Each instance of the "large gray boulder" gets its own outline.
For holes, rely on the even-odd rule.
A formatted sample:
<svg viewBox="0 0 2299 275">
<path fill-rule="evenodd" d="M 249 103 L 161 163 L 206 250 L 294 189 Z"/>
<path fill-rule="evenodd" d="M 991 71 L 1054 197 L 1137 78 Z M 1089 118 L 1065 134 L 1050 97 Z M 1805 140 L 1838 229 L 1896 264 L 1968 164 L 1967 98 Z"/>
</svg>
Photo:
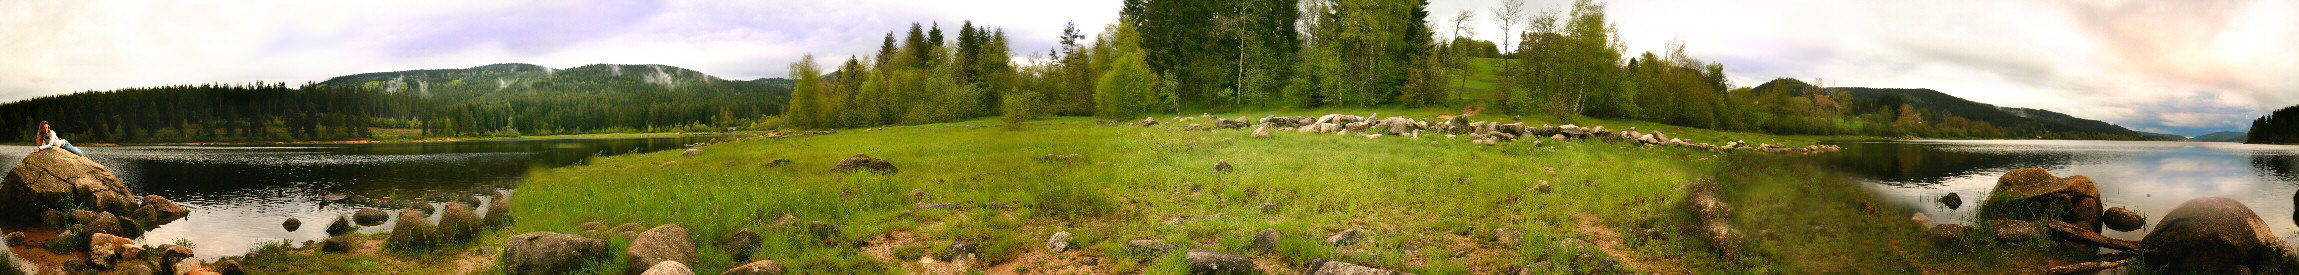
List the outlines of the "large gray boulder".
<svg viewBox="0 0 2299 275">
<path fill-rule="evenodd" d="M 626 252 L 625 257 L 632 267 L 625 273 L 630 274 L 640 274 L 656 264 L 664 261 L 687 262 L 696 262 L 695 248 L 686 230 L 676 225 L 667 224 L 652 228 L 636 235 Z"/>
<path fill-rule="evenodd" d="M 531 232 L 510 237 L 506 242 L 501 258 L 505 273 L 514 274 L 565 274 L 574 272 L 593 262 L 609 260 L 607 244 L 601 240 L 587 238 L 575 235 L 550 232 Z"/>
<path fill-rule="evenodd" d="M 40 150 L 28 155 L 0 181 L 0 218 L 19 224 L 35 224 L 40 221 L 42 213 L 50 209 L 88 209 L 100 212 L 123 213 L 136 213 L 141 202 L 119 178 L 104 166 L 84 157 L 61 150 Z"/>
<path fill-rule="evenodd" d="M 2146 235 L 2139 243 L 2146 250 L 2142 258 L 2152 267 L 2216 274 L 2244 274 L 2260 272 L 2259 268 L 2276 263 L 2292 263 L 2293 259 L 2283 242 L 2271 231 L 2269 226 L 2251 209 L 2235 200 L 2219 197 L 2205 197 L 2188 201 L 2163 216 L 2155 230 Z"/>
</svg>

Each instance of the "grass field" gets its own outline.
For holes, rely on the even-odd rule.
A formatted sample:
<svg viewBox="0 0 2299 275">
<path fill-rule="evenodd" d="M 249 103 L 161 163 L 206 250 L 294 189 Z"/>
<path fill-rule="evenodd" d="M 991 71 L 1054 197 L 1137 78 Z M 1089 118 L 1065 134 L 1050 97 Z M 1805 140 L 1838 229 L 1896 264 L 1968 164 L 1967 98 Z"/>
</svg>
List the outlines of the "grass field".
<svg viewBox="0 0 2299 275">
<path fill-rule="evenodd" d="M 1001 130 L 995 119 L 846 131 L 828 135 L 726 142 L 706 146 L 694 157 L 671 151 L 600 158 L 589 165 L 541 171 L 522 181 L 511 204 L 517 223 L 492 234 L 490 244 L 515 233 L 545 231 L 579 234 L 582 222 L 677 224 L 689 230 L 702 256 L 695 270 L 709 274 L 739 265 L 712 243 L 743 228 L 760 232 L 768 239 L 753 259 L 775 259 L 799 273 L 936 273 L 966 270 L 993 273 L 1179 273 L 1185 268 L 1179 254 L 1137 255 L 1124 248 L 1129 240 L 1158 240 L 1188 249 L 1252 256 L 1264 272 L 1292 273 L 1317 260 L 1335 260 L 1425 274 L 1509 273 L 1528 268 L 1545 272 L 1814 272 L 1957 273 L 2000 271 L 2026 264 L 2002 244 L 1976 244 L 1964 249 L 1935 248 L 1901 209 L 1880 209 L 1862 186 L 1791 157 L 1589 141 L 1523 141 L 1488 147 L 1445 137 L 1402 138 L 1280 132 L 1270 139 L 1247 138 L 1249 130 L 1182 131 L 1180 127 L 1109 126 L 1085 117 L 1033 121 L 1022 130 Z M 1723 252 L 1688 233 L 1692 220 L 1679 206 L 1687 183 L 1707 179 L 1724 182 L 1726 200 L 1738 208 L 1732 222 L 1744 232 L 1745 245 Z M 1638 122 L 1575 118 L 1577 124 L 1662 131 L 1689 140 L 1718 143 L 1731 140 L 1799 146 L 1819 142 L 1814 138 L 1710 131 Z M 828 174 L 838 160 L 859 153 L 889 160 L 900 168 L 899 174 Z M 1244 111 L 1223 117 L 1341 113 L 1427 118 L 1448 110 L 1387 110 Z M 960 264 L 916 260 L 944 256 L 957 243 L 975 246 L 980 258 Z M 777 222 L 784 215 L 838 227 L 829 237 Z M 1044 244 L 1050 234 L 1067 231 L 1076 236 L 1072 251 L 1052 254 Z M 372 264 L 358 267 L 308 267 L 296 271 L 404 271 L 415 267 Z M 1355 245 L 1327 245 L 1321 240 L 1343 230 L 1362 230 L 1366 238 Z M 1283 235 L 1274 249 L 1254 249 L 1252 236 L 1265 228 Z M 371 255 L 370 263 L 420 262 L 422 255 Z M 589 269 L 598 273 L 619 273 L 627 264 L 618 259 Z M 1500 243 L 1496 228 L 1523 232 L 1520 241 Z M 1047 154 L 1079 154 L 1077 161 L 1043 161 Z M 610 250 L 619 253 L 630 239 L 612 236 Z M 1225 161 L 1236 167 L 1233 173 L 1215 173 L 1211 167 Z M 1527 124 L 1558 123 L 1556 119 L 1526 117 Z M 919 203 L 959 207 L 921 209 Z M 1478 120 L 1514 120 L 1482 115 Z"/>
</svg>

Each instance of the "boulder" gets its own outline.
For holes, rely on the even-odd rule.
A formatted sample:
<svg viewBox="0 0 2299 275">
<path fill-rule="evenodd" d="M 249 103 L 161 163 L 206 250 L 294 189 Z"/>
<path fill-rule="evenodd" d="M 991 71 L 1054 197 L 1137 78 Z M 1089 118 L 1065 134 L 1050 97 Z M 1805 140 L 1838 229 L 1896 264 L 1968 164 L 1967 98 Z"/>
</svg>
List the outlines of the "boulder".
<svg viewBox="0 0 2299 275">
<path fill-rule="evenodd" d="M 744 261 L 749 260 L 752 255 L 754 249 L 760 245 L 763 239 L 759 234 L 747 228 L 720 239 L 713 244 L 719 248 L 721 252 L 725 253 L 737 261 Z"/>
<path fill-rule="evenodd" d="M 293 232 L 298 230 L 302 224 L 301 220 L 294 217 L 290 217 L 282 222 L 282 228 L 289 232 Z"/>
<path fill-rule="evenodd" d="M 676 225 L 665 224 L 648 230 L 637 235 L 626 250 L 624 257 L 630 263 L 631 269 L 627 270 L 626 274 L 637 274 L 648 271 L 640 268 L 651 267 L 664 261 L 677 262 L 693 262 L 697 260 L 693 244 L 686 230 Z"/>
<path fill-rule="evenodd" d="M 505 244 L 500 258 L 505 271 L 510 274 L 566 274 L 576 272 L 593 262 L 609 260 L 608 247 L 604 241 L 574 235 L 550 232 L 531 232 L 510 237 Z"/>
<path fill-rule="evenodd" d="M 509 204 L 506 197 L 497 196 L 493 198 L 488 205 L 482 219 L 482 223 L 487 226 L 496 227 L 507 225 L 513 220 L 512 216 L 508 206 Z"/>
<path fill-rule="evenodd" d="M 337 217 L 336 218 L 325 231 L 330 235 L 340 235 L 352 232 L 355 228 L 351 224 L 347 218 Z"/>
<path fill-rule="evenodd" d="M 1312 265 L 1310 269 L 1303 274 L 1320 275 L 1391 275 L 1408 274 L 1399 271 L 1382 269 L 1369 267 L 1337 261 L 1325 261 L 1318 264 Z"/>
<path fill-rule="evenodd" d="M 1258 273 L 1250 259 L 1242 256 L 1212 252 L 1200 251 L 1190 251 L 1184 256 L 1189 265 L 1189 274 L 1254 274 Z"/>
<path fill-rule="evenodd" d="M 156 226 L 165 224 L 189 216 L 190 210 L 165 198 L 155 195 L 147 195 L 142 197 L 141 208 L 135 212 L 142 223 L 148 226 Z"/>
<path fill-rule="evenodd" d="M 762 260 L 753 262 L 725 271 L 720 275 L 781 275 L 787 272 L 786 268 L 781 264 L 772 260 Z"/>
<path fill-rule="evenodd" d="M 123 224 L 120 218 L 109 212 L 96 212 L 95 214 L 80 219 L 84 230 L 93 233 L 109 234 L 119 236 L 132 236 L 141 234 L 131 234 L 131 230 L 136 231 L 133 233 L 141 233 L 140 228 L 131 228 Z"/>
<path fill-rule="evenodd" d="M 1267 126 L 1261 126 L 1263 127 L 1258 127 L 1251 133 L 1249 137 L 1254 138 L 1268 138 L 1272 137 L 1270 130 Z"/>
<path fill-rule="evenodd" d="M 105 167 L 87 158 L 61 150 L 39 150 L 28 155 L 0 181 L 0 218 L 20 224 L 32 224 L 40 221 L 42 213 L 50 209 L 90 209 L 101 212 L 126 213 L 136 213 L 140 201 L 119 178 Z"/>
<path fill-rule="evenodd" d="M 1280 233 L 1273 229 L 1265 229 L 1255 233 L 1251 240 L 1252 248 L 1263 251 L 1275 251 L 1276 247 L 1281 239 Z"/>
<path fill-rule="evenodd" d="M 452 240 L 467 240 L 479 231 L 482 224 L 482 219 L 472 211 L 471 207 L 463 204 L 448 204 L 440 213 L 441 218 L 437 225 L 437 231 Z"/>
<path fill-rule="evenodd" d="M 2010 172 L 1999 178 L 1998 184 L 1991 190 L 1989 198 L 1982 202 L 1981 218 L 1985 220 L 2008 219 L 2024 220 L 2032 222 L 2063 221 L 2097 233 L 2101 228 L 2099 217 L 2104 210 L 2100 206 L 2098 189 L 2088 177 L 2079 175 L 2062 178 L 2051 175 L 2048 171 L 2038 168 L 2022 168 Z"/>
<path fill-rule="evenodd" d="M 384 211 L 375 209 L 359 209 L 353 213 L 352 218 L 353 222 L 360 226 L 377 226 L 389 220 L 390 214 Z"/>
<path fill-rule="evenodd" d="M 348 253 L 352 251 L 356 245 L 356 241 L 346 236 L 335 236 L 328 238 L 321 242 L 320 251 L 326 253 Z"/>
<path fill-rule="evenodd" d="M 1053 233 L 1046 242 L 1048 250 L 1054 253 L 1062 253 L 1067 251 L 1071 244 L 1071 240 L 1074 234 L 1064 231 Z"/>
<path fill-rule="evenodd" d="M 2102 215 L 2101 219 L 2105 227 L 2118 231 L 2127 232 L 2137 230 L 2145 226 L 2146 222 L 2145 218 L 2137 213 L 2122 207 L 2115 207 L 2108 210 Z"/>
<path fill-rule="evenodd" d="M 698 148 L 690 148 L 682 152 L 682 156 L 686 156 L 690 157 L 692 156 L 699 155 L 703 152 Z"/>
<path fill-rule="evenodd" d="M 2264 265 L 2290 262 L 2292 256 L 2268 225 L 2248 207 L 2235 200 L 2219 197 L 2204 197 L 2188 201 L 2163 216 L 2155 230 L 2144 236 L 2138 244 L 2147 249 L 2141 258 L 2147 262 L 2147 266 L 2173 270 L 2220 274 L 2234 274 L 2256 272 Z"/>
<path fill-rule="evenodd" d="M 941 254 L 941 260 L 946 261 L 959 261 L 969 259 L 973 259 L 979 251 L 978 247 L 972 244 L 964 243 L 957 243 L 948 247 L 945 253 Z"/>
<path fill-rule="evenodd" d="M 137 258 L 140 247 L 136 246 L 132 240 L 105 233 L 93 233 L 88 240 L 88 253 L 85 259 L 88 264 L 99 269 L 113 269 L 119 261 Z"/>
<path fill-rule="evenodd" d="M 231 259 L 221 259 L 213 263 L 209 269 L 218 274 L 231 275 L 237 275 L 246 274 L 245 269 L 237 260 Z"/>
<path fill-rule="evenodd" d="M 160 254 L 160 263 L 179 263 L 192 258 L 196 255 L 190 247 L 181 246 L 170 244 L 164 244 L 157 249 Z M 188 270 L 174 265 L 168 266 L 170 271 L 183 271 Z M 194 267 L 198 266 L 196 260 L 193 260 Z"/>
<path fill-rule="evenodd" d="M 884 159 L 874 158 L 864 154 L 856 154 L 848 158 L 841 160 L 835 167 L 831 169 L 832 173 L 844 174 L 859 171 L 866 171 L 884 174 L 894 174 L 899 172 L 897 167 Z"/>
<path fill-rule="evenodd" d="M 672 261 L 660 261 L 662 262 L 653 263 L 650 268 L 645 269 L 640 275 L 691 275 L 695 274 L 692 270 L 680 262 Z"/>
<path fill-rule="evenodd" d="M 1938 203 L 1952 210 L 1960 208 L 1960 206 L 1964 203 L 1957 193 L 1949 193 L 1936 200 Z"/>
</svg>

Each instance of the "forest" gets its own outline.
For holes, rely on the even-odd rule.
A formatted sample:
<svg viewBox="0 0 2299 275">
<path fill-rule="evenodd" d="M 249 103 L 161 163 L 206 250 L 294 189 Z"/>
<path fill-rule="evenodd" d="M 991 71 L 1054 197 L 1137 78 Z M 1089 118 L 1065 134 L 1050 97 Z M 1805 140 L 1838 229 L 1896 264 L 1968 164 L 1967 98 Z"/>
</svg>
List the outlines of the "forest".
<svg viewBox="0 0 2299 275">
<path fill-rule="evenodd" d="M 2265 116 L 2256 119 L 2252 122 L 2250 131 L 2244 140 L 2245 143 L 2260 144 L 2299 144 L 2299 106 L 2291 106 L 2276 110 Z"/>
<path fill-rule="evenodd" d="M 2142 139 L 2146 135 L 2116 126 L 2044 111 L 1973 103 L 1928 90 L 1835 88 L 1784 78 L 1750 87 L 1729 81 L 1725 65 L 1688 56 L 1685 42 L 1669 42 L 1657 52 L 1628 53 L 1601 1 L 1583 0 L 1548 11 L 1528 12 L 1522 0 L 1504 0 L 1491 9 L 1432 16 L 1427 1 L 1345 0 L 1124 0 L 1120 19 L 1091 38 L 1073 22 L 1052 49 L 1012 49 L 1005 30 L 964 21 L 947 34 L 942 23 L 914 23 L 906 30 L 886 33 L 877 53 L 832 60 L 808 56 L 789 65 L 788 79 L 724 80 L 691 70 L 661 65 L 593 65 L 561 70 L 526 64 L 499 64 L 462 69 L 385 72 L 345 76 L 290 89 L 283 84 L 167 86 L 53 96 L 0 105 L 0 126 L 21 133 L 1 140 L 29 140 L 29 125 L 43 119 L 58 123 L 59 132 L 77 140 L 117 142 L 327 140 L 373 138 L 373 129 L 415 129 L 424 137 L 512 136 L 617 132 L 715 131 L 774 128 L 847 128 L 944 122 L 998 116 L 1011 126 L 1046 116 L 1089 116 L 1127 121 L 1155 114 L 1220 113 L 1247 110 L 1327 108 L 1438 108 L 1476 110 L 1499 115 L 1634 119 L 1699 128 L 1784 134 L 1951 138 L 2047 138 Z M 1474 39 L 1476 27 L 1489 24 L 1509 33 L 1500 42 Z"/>
</svg>

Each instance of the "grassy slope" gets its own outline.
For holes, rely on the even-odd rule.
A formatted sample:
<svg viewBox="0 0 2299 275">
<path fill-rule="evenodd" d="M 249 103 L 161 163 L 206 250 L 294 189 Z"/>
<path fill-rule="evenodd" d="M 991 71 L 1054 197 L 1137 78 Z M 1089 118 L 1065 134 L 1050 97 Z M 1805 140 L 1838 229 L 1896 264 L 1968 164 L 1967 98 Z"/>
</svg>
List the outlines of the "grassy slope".
<svg viewBox="0 0 2299 275">
<path fill-rule="evenodd" d="M 1813 179 L 1821 172 L 1814 169 L 1726 167 L 1727 156 L 1705 151 L 1635 147 L 1601 142 L 1517 143 L 1494 147 L 1472 145 L 1463 140 L 1387 138 L 1281 133 L 1274 139 L 1247 139 L 1244 131 L 1183 132 L 1175 129 L 1101 126 L 1081 118 L 1036 122 L 1024 131 L 996 130 L 989 120 L 844 132 L 835 135 L 725 143 L 706 147 L 701 156 L 683 157 L 674 152 L 612 157 L 588 165 L 539 173 L 526 181 L 513 205 L 521 220 L 511 232 L 544 231 L 572 232 L 582 221 L 676 223 L 688 228 L 700 246 L 712 251 L 709 241 L 746 227 L 772 236 L 759 258 L 780 260 L 798 270 L 822 272 L 894 272 L 910 261 L 880 262 L 850 245 L 824 245 L 769 221 L 784 214 L 841 225 L 842 243 L 860 240 L 906 243 L 892 248 L 897 255 L 931 254 L 957 242 L 979 245 L 987 262 L 1011 262 L 1021 269 L 1061 269 L 1074 257 L 1129 258 L 1121 243 L 1134 239 L 1158 239 L 1189 248 L 1257 256 L 1265 269 L 1291 269 L 1316 259 L 1342 259 L 1368 265 L 1433 273 L 1496 273 L 1545 261 L 1561 269 L 1588 271 L 1631 269 L 1650 272 L 1752 270 L 1812 272 L 1876 270 L 1993 270 L 2005 261 L 1962 261 L 1985 253 L 1945 253 L 1920 240 L 1902 211 L 1875 209 L 1864 191 L 1846 181 Z M 1684 182 L 1722 173 L 1730 200 L 1744 209 L 1735 221 L 1756 236 L 1746 258 L 1720 258 L 1703 242 L 1676 231 L 1689 222 L 1674 206 Z M 889 159 L 904 169 L 899 174 L 838 176 L 822 172 L 852 152 Z M 1594 240 L 1629 258 L 1623 266 L 1571 258 L 1551 244 L 1565 238 Z M 1054 231 L 1075 232 L 1086 251 L 1056 256 L 1042 255 L 1044 238 Z M 1179 260 L 1170 257 L 1142 262 L 1105 259 L 1098 272 L 1175 269 Z M 1687 137 L 1723 137 L 1802 145 L 1810 140 L 1735 133 L 1663 129 Z M 915 203 L 997 203 L 1014 209 L 927 210 L 910 217 L 900 216 Z M 1345 228 L 1370 231 L 1367 243 L 1336 248 L 1315 241 Z M 1287 236 L 1276 252 L 1249 250 L 1251 234 L 1266 227 Z M 1528 231 L 1524 244 L 1492 243 L 1494 227 Z M 739 264 L 708 251 L 698 270 L 715 271 Z M 1043 163 L 1032 159 L 1045 154 L 1083 154 L 1086 163 Z M 1239 171 L 1224 175 L 1208 171 L 1217 160 L 1233 163 Z M 1543 180 L 1556 186 L 1553 194 L 1535 194 L 1528 187 Z M 1259 214 L 1255 205 L 1273 203 L 1283 210 L 1274 215 Z M 1653 224 L 1659 235 L 1638 234 L 1637 224 Z M 793 159 L 793 165 L 768 167 L 773 159 Z M 925 201 L 910 198 L 912 188 L 929 194 Z M 601 270 L 619 270 L 621 263 L 606 263 Z"/>
</svg>

